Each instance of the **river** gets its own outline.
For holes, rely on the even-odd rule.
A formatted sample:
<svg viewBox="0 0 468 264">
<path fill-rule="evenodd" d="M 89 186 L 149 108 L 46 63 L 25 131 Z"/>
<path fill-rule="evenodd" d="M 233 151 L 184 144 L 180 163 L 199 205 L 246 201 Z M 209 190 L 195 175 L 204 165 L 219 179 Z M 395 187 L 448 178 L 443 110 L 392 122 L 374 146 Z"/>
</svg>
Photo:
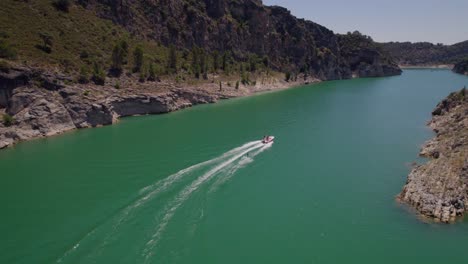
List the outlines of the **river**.
<svg viewBox="0 0 468 264">
<path fill-rule="evenodd" d="M 420 145 L 434 134 L 426 125 L 434 106 L 448 94 L 468 84 L 468 78 L 445 70 L 416 70 L 405 70 L 402 76 L 334 81 L 200 106 L 164 115 L 125 118 L 115 125 L 101 128 L 81 130 L 50 138 L 30 141 L 0 152 L 0 263 L 299 263 L 442 263 L 449 262 L 468 263 L 468 219 L 449 225 L 421 221 L 413 211 L 394 201 L 404 184 L 412 162 L 424 162 L 418 156 Z M 257 141 L 266 134 L 275 135 L 276 141 L 271 145 L 263 145 Z"/>
</svg>

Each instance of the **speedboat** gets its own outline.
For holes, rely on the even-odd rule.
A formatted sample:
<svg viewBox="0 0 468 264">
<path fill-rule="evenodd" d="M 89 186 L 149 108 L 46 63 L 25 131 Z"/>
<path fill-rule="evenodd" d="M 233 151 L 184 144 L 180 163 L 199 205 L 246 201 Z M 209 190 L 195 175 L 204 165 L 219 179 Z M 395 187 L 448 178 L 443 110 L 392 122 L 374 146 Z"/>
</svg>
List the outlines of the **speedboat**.
<svg viewBox="0 0 468 264">
<path fill-rule="evenodd" d="M 273 136 L 266 136 L 262 139 L 262 143 L 264 144 L 268 144 L 273 142 L 275 137 Z"/>
</svg>

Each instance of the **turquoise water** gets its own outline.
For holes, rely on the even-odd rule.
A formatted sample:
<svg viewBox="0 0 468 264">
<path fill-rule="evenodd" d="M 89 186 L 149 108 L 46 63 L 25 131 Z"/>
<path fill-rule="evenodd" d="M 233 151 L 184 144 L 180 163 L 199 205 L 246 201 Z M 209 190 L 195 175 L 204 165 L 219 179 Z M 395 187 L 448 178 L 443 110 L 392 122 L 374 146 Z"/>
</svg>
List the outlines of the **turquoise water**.
<svg viewBox="0 0 468 264">
<path fill-rule="evenodd" d="M 393 200 L 404 184 L 412 162 L 418 160 L 419 146 L 434 134 L 425 126 L 435 105 L 450 92 L 468 84 L 468 78 L 445 70 L 405 70 L 402 76 L 329 82 L 251 97 L 231 100 L 212 105 L 205 105 L 165 115 L 127 118 L 115 126 L 77 131 L 59 136 L 20 144 L 11 149 L 0 152 L 1 183 L 0 188 L 0 263 L 412 263 L 467 263 L 468 222 L 463 220 L 453 226 L 420 221 L 415 214 Z M 276 135 L 276 142 L 269 147 L 255 141 L 266 134 Z"/>
</svg>

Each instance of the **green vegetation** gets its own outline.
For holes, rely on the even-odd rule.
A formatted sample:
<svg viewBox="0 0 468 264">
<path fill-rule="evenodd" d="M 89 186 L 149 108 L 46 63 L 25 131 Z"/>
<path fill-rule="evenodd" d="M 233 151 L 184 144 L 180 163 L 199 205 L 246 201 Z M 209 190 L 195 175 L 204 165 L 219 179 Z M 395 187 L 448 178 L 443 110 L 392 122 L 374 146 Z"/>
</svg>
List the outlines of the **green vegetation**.
<svg viewBox="0 0 468 264">
<path fill-rule="evenodd" d="M 38 0 L 32 1 L 2 0 L 0 7 L 0 58 L 4 58 L 9 60 L 16 59 L 22 63 L 42 68 L 59 69 L 73 76 L 80 83 L 84 84 L 90 81 L 100 85 L 104 84 L 107 72 L 112 76 L 118 76 L 124 72 L 138 79 L 143 74 L 148 81 L 154 81 L 164 74 L 176 74 L 180 81 L 190 81 L 190 76 L 200 79 L 208 80 L 211 73 L 227 76 L 235 74 L 246 84 L 250 83 L 250 71 L 258 73 L 268 68 L 269 62 L 267 57 L 261 57 L 251 54 L 237 54 L 235 58 L 231 53 L 216 50 L 210 51 L 195 46 L 191 50 L 173 46 L 167 47 L 153 41 L 141 39 L 136 35 L 132 35 L 125 29 L 109 20 L 99 18 L 93 10 L 84 8 L 86 1 L 80 1 L 73 6 L 74 1 L 68 0 Z M 145 67 L 145 73 L 135 76 L 130 72 L 140 72 Z M 239 70 L 241 64 L 243 69 L 243 75 Z"/>
<path fill-rule="evenodd" d="M 145 82 L 147 77 L 146 72 L 144 69 L 141 69 L 139 73 L 139 82 L 143 83 L 144 82 Z"/>
<path fill-rule="evenodd" d="M 389 42 L 380 44 L 381 49 L 390 54 L 401 64 L 408 65 L 426 65 L 449 64 L 455 64 L 463 60 L 467 56 L 468 48 L 468 40 L 451 45 L 435 44 L 427 42 L 418 42 L 414 43 L 408 42 Z"/>
<path fill-rule="evenodd" d="M 155 67 L 153 63 L 150 63 L 148 73 L 149 77 L 148 75 L 148 80 L 151 81 L 156 81 L 157 78 L 156 73 Z"/>
<path fill-rule="evenodd" d="M 115 85 L 114 86 L 115 89 L 120 89 L 121 88 L 120 85 L 119 81 L 116 81 Z"/>
<path fill-rule="evenodd" d="M 7 127 L 11 126 L 15 121 L 15 120 L 11 115 L 7 114 L 3 114 L 3 124 Z"/>
<path fill-rule="evenodd" d="M 287 71 L 285 74 L 285 81 L 288 82 L 291 80 L 291 72 Z"/>
<path fill-rule="evenodd" d="M 249 85 L 250 83 L 250 76 L 247 72 L 243 71 L 241 73 L 241 83 L 244 85 Z"/>
<path fill-rule="evenodd" d="M 69 9 L 71 5 L 71 0 L 54 0 L 52 4 L 57 10 L 65 12 L 69 12 Z"/>
<path fill-rule="evenodd" d="M 192 72 L 194 73 L 194 77 L 198 79 L 200 78 L 201 68 L 200 64 L 200 60 L 201 52 L 199 48 L 198 47 L 194 47 L 191 52 L 192 58 Z"/>
<path fill-rule="evenodd" d="M 168 64 L 168 73 L 177 73 L 177 56 L 176 49 L 174 45 L 170 45 L 169 51 Z"/>
<path fill-rule="evenodd" d="M 127 63 L 128 48 L 128 44 L 125 40 L 121 40 L 113 48 L 111 60 L 112 60 L 111 71 L 113 74 L 117 76 L 121 74 L 123 70 L 123 65 Z"/>
<path fill-rule="evenodd" d="M 213 68 L 214 72 L 217 72 L 219 68 L 219 52 L 215 50 L 213 53 Z"/>
<path fill-rule="evenodd" d="M 89 74 L 88 70 L 86 66 L 82 66 L 80 69 L 79 77 L 78 77 L 77 81 L 82 84 L 86 84 L 89 83 Z"/>
<path fill-rule="evenodd" d="M 94 62 L 93 67 L 93 74 L 92 78 L 93 82 L 97 85 L 104 85 L 105 83 L 105 74 L 100 65 L 96 62 Z"/>
<path fill-rule="evenodd" d="M 14 59 L 17 57 L 17 53 L 15 49 L 4 40 L 0 39 L 0 58 L 10 59 Z"/>
<path fill-rule="evenodd" d="M 460 61 L 454 65 L 453 71 L 457 73 L 462 74 L 468 75 L 468 58 L 465 59 Z"/>
<path fill-rule="evenodd" d="M 47 53 L 51 53 L 52 51 L 53 42 L 53 38 L 49 33 L 45 32 L 40 32 L 39 35 L 42 41 L 42 45 L 36 45 L 36 47 L 42 50 Z"/>
<path fill-rule="evenodd" d="M 24 62 L 42 67 L 62 67 L 67 64 L 70 71 L 77 76 L 82 66 L 92 69 L 95 60 L 105 69 L 112 68 L 112 52 L 116 44 L 123 39 L 126 39 L 127 50 L 132 50 L 138 45 L 142 47 L 149 61 L 156 62 L 164 65 L 167 59 L 168 48 L 153 42 L 131 37 L 129 32 L 109 20 L 99 18 L 93 11 L 85 9 L 80 5 L 75 5 L 66 13 L 57 11 L 51 0 L 36 0 L 32 1 L 2 0 L 0 7 L 0 57 L 8 59 L 19 59 Z M 39 33 L 50 36 L 53 43 L 50 47 L 51 52 L 47 53 L 42 49 L 44 42 Z M 133 65 L 133 56 L 129 56 L 123 65 Z"/>
<path fill-rule="evenodd" d="M 9 72 L 11 67 L 9 63 L 8 62 L 4 60 L 0 60 L 0 71 L 3 72 L 7 73 Z"/>
<path fill-rule="evenodd" d="M 143 65 L 144 55 L 143 49 L 139 44 L 134 50 L 133 54 L 134 60 L 134 64 L 133 71 L 136 72 L 140 72 L 141 69 Z"/>
</svg>

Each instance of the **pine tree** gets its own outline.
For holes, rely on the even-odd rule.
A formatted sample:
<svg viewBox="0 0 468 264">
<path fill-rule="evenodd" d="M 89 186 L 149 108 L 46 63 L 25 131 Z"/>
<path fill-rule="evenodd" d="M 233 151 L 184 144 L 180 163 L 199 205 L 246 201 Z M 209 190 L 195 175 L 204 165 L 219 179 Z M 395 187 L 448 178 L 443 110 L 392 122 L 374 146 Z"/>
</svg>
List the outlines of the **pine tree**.
<svg viewBox="0 0 468 264">
<path fill-rule="evenodd" d="M 213 54 L 213 67 L 215 72 L 217 72 L 219 68 L 219 53 L 218 51 L 214 51 Z"/>
<path fill-rule="evenodd" d="M 228 59 L 229 61 L 228 55 L 227 51 L 226 53 L 225 51 L 222 58 L 222 69 L 223 71 L 227 71 L 228 67 L 228 62 L 229 64 Z"/>
<path fill-rule="evenodd" d="M 173 73 L 177 73 L 177 56 L 176 49 L 174 45 L 171 45 L 169 49 L 168 67 L 168 72 Z"/>
<path fill-rule="evenodd" d="M 152 63 L 150 63 L 148 73 L 149 74 L 148 79 L 150 81 L 155 81 L 156 79 L 156 72 L 154 66 L 154 64 Z"/>
<path fill-rule="evenodd" d="M 133 71 L 135 72 L 139 72 L 141 70 L 143 63 L 144 54 L 143 49 L 141 46 L 137 46 L 134 51 L 133 53 L 134 59 L 134 67 Z"/>
<path fill-rule="evenodd" d="M 101 67 L 100 66 L 97 62 L 94 62 L 93 67 L 93 74 L 92 78 L 93 82 L 97 85 L 104 85 L 105 83 L 105 74 Z"/>
<path fill-rule="evenodd" d="M 192 70 L 194 74 L 195 78 L 199 79 L 200 77 L 201 69 L 200 65 L 200 61 L 199 56 L 200 58 L 199 51 L 198 46 L 197 48 L 196 46 L 192 48 Z"/>
<path fill-rule="evenodd" d="M 111 70 L 115 72 L 116 74 L 120 74 L 122 71 L 123 62 L 124 58 L 124 52 L 120 44 L 121 43 L 119 43 L 115 45 L 113 49 L 111 58 L 112 60 Z"/>
</svg>

